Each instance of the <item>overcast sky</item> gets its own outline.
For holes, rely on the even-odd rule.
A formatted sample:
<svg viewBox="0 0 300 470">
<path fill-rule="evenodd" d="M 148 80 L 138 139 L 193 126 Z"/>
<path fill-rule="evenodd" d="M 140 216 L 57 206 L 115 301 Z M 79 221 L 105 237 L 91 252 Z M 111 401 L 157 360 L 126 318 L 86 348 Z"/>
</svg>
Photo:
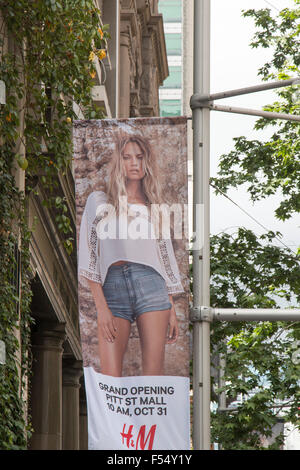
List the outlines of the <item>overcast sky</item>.
<svg viewBox="0 0 300 470">
<path fill-rule="evenodd" d="M 294 5 L 293 0 L 225 0 L 211 0 L 211 93 L 250 86 L 263 82 L 257 74 L 259 68 L 266 63 L 271 56 L 271 52 L 262 48 L 252 49 L 249 45 L 255 31 L 253 18 L 243 18 L 240 10 L 252 8 L 256 9 L 268 7 L 275 13 L 277 10 Z M 260 139 L 265 140 L 274 132 L 274 128 L 260 133 L 252 129 L 257 117 L 220 112 L 211 111 L 211 175 L 215 176 L 218 163 L 218 156 L 228 152 L 234 148 L 233 137 L 244 136 L 250 139 Z M 249 199 L 247 193 L 241 188 L 228 193 L 232 199 L 270 230 L 279 231 L 284 235 L 282 241 L 295 251 L 300 244 L 299 230 L 300 222 L 299 216 L 285 222 L 278 221 L 273 215 L 280 197 L 273 197 L 254 205 Z M 258 235 L 266 231 L 262 228 L 233 204 L 222 196 L 215 197 L 211 190 L 211 233 L 215 234 L 225 230 L 229 233 L 233 233 L 237 226 L 243 226 L 252 230 Z M 251 94 L 220 100 L 215 104 L 233 105 L 255 109 L 261 109 L 263 105 L 273 102 L 276 98 L 275 91 L 263 91 Z"/>
</svg>

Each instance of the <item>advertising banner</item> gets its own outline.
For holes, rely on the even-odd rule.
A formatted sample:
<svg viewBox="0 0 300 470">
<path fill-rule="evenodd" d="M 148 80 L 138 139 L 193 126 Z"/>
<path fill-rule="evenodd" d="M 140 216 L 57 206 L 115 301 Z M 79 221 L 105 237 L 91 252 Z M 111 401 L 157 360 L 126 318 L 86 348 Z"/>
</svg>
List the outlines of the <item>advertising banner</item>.
<svg viewBox="0 0 300 470">
<path fill-rule="evenodd" d="M 188 186 L 186 117 L 171 118 L 149 118 L 82 120 L 74 122 L 74 170 L 76 193 L 78 283 L 80 330 L 88 411 L 88 431 L 89 449 L 102 450 L 121 450 L 190 449 L 190 411 L 189 380 L 190 343 L 188 314 L 189 300 Z"/>
</svg>

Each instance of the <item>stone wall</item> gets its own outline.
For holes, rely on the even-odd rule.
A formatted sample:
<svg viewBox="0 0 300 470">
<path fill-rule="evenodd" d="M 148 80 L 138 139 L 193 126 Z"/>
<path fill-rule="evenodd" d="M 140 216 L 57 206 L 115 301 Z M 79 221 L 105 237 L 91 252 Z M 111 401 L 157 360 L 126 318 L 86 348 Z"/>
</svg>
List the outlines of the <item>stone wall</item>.
<svg viewBox="0 0 300 470">
<path fill-rule="evenodd" d="M 118 117 L 159 116 L 159 104 L 158 89 L 168 74 L 168 69 L 162 15 L 158 14 L 157 1 L 139 0 L 121 0 L 120 51 L 120 113 Z"/>
</svg>

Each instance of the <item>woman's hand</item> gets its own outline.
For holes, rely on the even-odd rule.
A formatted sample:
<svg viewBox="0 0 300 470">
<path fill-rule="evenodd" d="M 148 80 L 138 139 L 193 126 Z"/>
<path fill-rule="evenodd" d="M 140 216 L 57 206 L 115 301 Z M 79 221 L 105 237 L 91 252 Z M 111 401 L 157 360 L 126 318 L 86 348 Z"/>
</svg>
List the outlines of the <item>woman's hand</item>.
<svg viewBox="0 0 300 470">
<path fill-rule="evenodd" d="M 179 331 L 175 308 L 173 301 L 173 299 L 171 295 L 169 295 L 170 303 L 171 301 L 172 306 L 170 310 L 169 326 L 167 339 L 166 343 L 168 344 L 172 344 L 176 342 L 178 337 Z"/>
<path fill-rule="evenodd" d="M 103 291 L 102 286 L 94 281 L 88 279 L 88 283 L 93 296 L 97 312 L 97 319 L 98 331 L 105 340 L 109 342 L 114 342 L 117 332 L 115 319 L 112 313 L 107 304 Z"/>
<path fill-rule="evenodd" d="M 114 316 L 112 315 L 111 311 L 108 306 L 102 306 L 101 310 L 98 313 L 97 317 L 98 329 L 101 335 L 107 341 L 111 343 L 115 341 L 116 335 L 117 330 Z"/>
</svg>

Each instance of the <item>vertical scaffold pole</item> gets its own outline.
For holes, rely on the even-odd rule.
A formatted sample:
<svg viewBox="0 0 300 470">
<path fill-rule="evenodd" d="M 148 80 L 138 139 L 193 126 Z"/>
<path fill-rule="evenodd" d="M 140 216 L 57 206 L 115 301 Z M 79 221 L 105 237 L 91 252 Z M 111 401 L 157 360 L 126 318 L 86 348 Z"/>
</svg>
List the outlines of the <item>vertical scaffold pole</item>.
<svg viewBox="0 0 300 470">
<path fill-rule="evenodd" d="M 199 247 L 194 247 L 193 254 L 193 307 L 210 306 L 210 290 L 209 286 L 210 272 L 210 215 L 209 192 L 210 134 L 210 110 L 206 108 L 195 108 L 193 112 L 193 230 L 196 237 L 196 243 L 202 242 Z M 193 336 L 193 449 L 198 450 L 210 450 L 210 322 L 201 320 L 194 323 Z M 194 0 L 194 94 L 210 94 L 210 0 Z M 199 213 L 203 214 L 199 225 Z"/>
</svg>

